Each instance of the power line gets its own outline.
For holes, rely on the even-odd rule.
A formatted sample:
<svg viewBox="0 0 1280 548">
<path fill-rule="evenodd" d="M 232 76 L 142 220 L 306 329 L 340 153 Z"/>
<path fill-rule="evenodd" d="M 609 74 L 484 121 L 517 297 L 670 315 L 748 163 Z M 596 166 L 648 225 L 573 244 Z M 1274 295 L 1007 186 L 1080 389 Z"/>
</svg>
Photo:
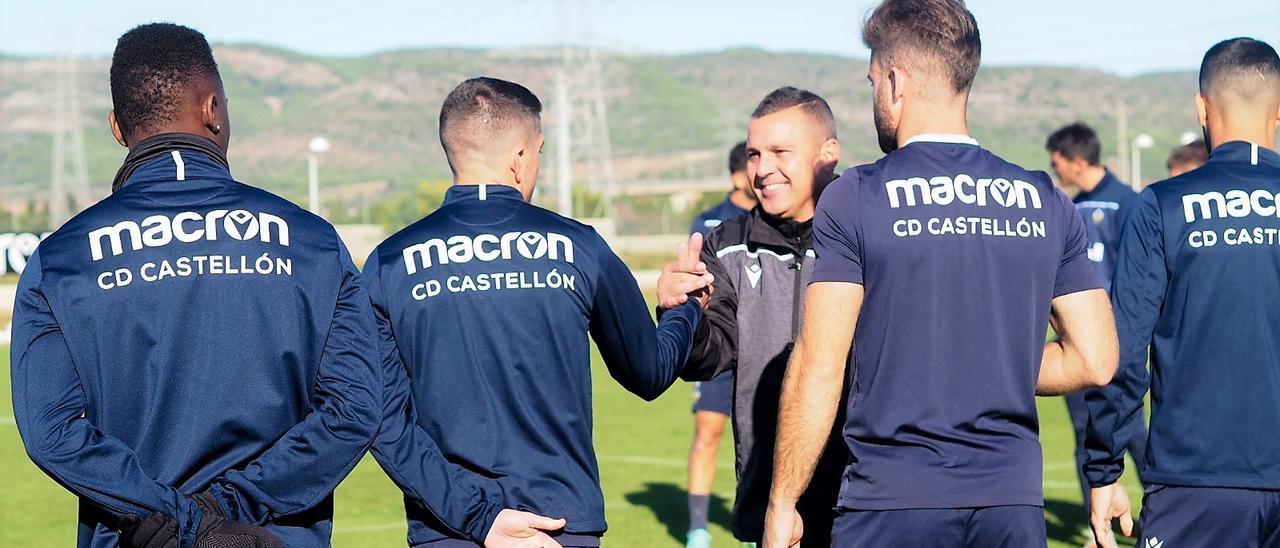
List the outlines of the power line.
<svg viewBox="0 0 1280 548">
<path fill-rule="evenodd" d="M 580 163 L 585 169 L 589 189 L 601 195 L 597 210 L 580 212 L 587 216 L 611 215 L 616 182 L 613 165 L 606 104 L 604 98 L 604 75 L 595 41 L 591 0 L 561 0 L 557 6 L 557 29 L 562 46 L 561 63 L 555 73 L 555 91 L 557 186 L 557 209 L 562 215 L 571 216 L 573 212 L 574 163 Z M 584 45 L 577 48 L 569 46 L 571 42 Z"/>
<path fill-rule="evenodd" d="M 56 70 L 53 113 L 53 140 L 51 182 L 51 191 L 49 197 L 49 228 L 56 228 L 70 217 L 72 208 L 84 208 L 90 203 L 90 196 L 80 106 L 80 92 L 78 82 L 78 63 L 73 57 L 63 56 L 56 60 Z"/>
</svg>

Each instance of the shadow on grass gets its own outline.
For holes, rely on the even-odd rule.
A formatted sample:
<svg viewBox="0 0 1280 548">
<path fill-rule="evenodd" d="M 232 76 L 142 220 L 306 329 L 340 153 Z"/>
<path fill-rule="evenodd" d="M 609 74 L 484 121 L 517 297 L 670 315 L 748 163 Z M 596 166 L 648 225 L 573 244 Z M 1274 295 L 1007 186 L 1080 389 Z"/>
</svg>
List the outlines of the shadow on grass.
<svg viewBox="0 0 1280 548">
<path fill-rule="evenodd" d="M 1090 539 L 1085 531 L 1088 525 L 1083 506 L 1079 502 L 1050 499 L 1046 499 L 1044 506 L 1047 536 L 1049 540 L 1064 543 L 1070 546 L 1084 546 Z M 1119 546 L 1134 546 L 1136 540 L 1118 535 L 1117 540 Z"/>
<path fill-rule="evenodd" d="M 666 527 L 668 535 L 683 545 L 689 522 L 687 499 L 687 490 L 672 483 L 663 483 L 647 482 L 642 490 L 626 494 L 625 499 L 632 504 L 649 508 L 659 522 Z M 731 529 L 731 512 L 728 500 L 713 493 L 711 497 L 708 518 L 709 522 L 717 524 L 727 529 Z"/>
<path fill-rule="evenodd" d="M 1084 533 L 1087 523 L 1083 506 L 1077 502 L 1070 502 L 1062 500 L 1046 499 L 1044 507 L 1047 533 L 1048 539 L 1074 546 L 1083 546 L 1088 539 Z"/>
</svg>

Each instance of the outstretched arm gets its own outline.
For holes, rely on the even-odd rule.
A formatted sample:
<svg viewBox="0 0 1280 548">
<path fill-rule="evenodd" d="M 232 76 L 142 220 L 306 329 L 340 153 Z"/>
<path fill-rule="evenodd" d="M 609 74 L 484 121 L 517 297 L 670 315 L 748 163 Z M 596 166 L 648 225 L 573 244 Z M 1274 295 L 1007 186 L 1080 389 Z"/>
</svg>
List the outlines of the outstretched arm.
<svg viewBox="0 0 1280 548">
<path fill-rule="evenodd" d="M 694 298 L 664 312 L 656 329 L 640 290 L 626 265 L 600 239 L 598 244 L 602 250 L 601 270 L 598 274 L 589 330 L 611 375 L 626 389 L 647 400 L 654 400 L 675 382 L 688 357 L 694 335 L 703 314 L 699 299 Z"/>
</svg>

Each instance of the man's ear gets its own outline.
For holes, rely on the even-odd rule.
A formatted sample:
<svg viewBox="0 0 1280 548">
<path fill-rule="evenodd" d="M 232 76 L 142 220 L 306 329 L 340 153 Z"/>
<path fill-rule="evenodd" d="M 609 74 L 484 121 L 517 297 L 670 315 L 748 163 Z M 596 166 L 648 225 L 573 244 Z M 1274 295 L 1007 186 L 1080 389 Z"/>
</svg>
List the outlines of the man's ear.
<svg viewBox="0 0 1280 548">
<path fill-rule="evenodd" d="M 219 101 L 217 92 L 210 92 L 202 102 L 202 123 L 211 134 L 218 135 L 222 130 L 222 121 L 218 113 Z"/>
<path fill-rule="evenodd" d="M 529 154 L 536 154 L 536 151 L 531 151 L 527 149 L 524 143 L 519 143 L 512 149 L 511 156 L 511 168 L 513 179 L 517 186 L 522 188 L 531 181 L 524 181 L 524 175 L 526 163 L 530 160 Z"/>
<path fill-rule="evenodd" d="M 909 77 L 904 70 L 896 66 L 890 66 L 887 75 L 887 80 L 890 85 L 890 102 L 895 104 L 899 102 L 905 94 L 905 90 Z"/>
<path fill-rule="evenodd" d="M 122 146 L 127 148 L 128 145 L 118 123 L 114 110 L 110 110 L 108 117 L 109 127 L 116 141 Z"/>
<path fill-rule="evenodd" d="M 837 139 L 833 138 L 828 138 L 823 144 L 820 150 L 819 157 L 822 163 L 834 165 L 838 164 L 840 155 L 840 145 Z"/>
<path fill-rule="evenodd" d="M 1197 93 L 1194 100 L 1196 105 L 1198 121 L 1203 128 L 1207 128 L 1208 126 L 1207 120 L 1208 114 L 1207 115 L 1208 104 L 1204 97 L 1199 93 Z"/>
</svg>

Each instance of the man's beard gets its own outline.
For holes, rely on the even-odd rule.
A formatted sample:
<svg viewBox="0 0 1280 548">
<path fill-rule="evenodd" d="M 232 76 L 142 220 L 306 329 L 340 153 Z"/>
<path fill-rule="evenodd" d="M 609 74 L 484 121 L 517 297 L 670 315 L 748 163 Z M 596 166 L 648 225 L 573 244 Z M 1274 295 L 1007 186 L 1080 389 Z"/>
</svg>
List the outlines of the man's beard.
<svg viewBox="0 0 1280 548">
<path fill-rule="evenodd" d="M 898 129 L 893 123 L 887 105 L 877 97 L 873 102 L 873 116 L 880 148 L 886 154 L 892 152 L 898 148 L 897 137 Z"/>
</svg>

